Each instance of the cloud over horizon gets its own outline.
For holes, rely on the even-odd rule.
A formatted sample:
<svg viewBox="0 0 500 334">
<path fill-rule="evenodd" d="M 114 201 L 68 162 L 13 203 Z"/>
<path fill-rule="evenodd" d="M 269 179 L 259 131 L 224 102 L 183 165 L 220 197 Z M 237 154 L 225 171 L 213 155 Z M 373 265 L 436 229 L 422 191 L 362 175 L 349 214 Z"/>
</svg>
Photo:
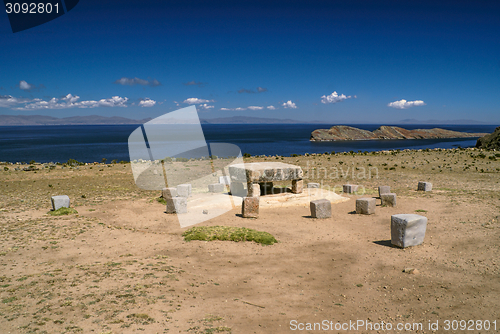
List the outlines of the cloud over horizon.
<svg viewBox="0 0 500 334">
<path fill-rule="evenodd" d="M 267 91 L 267 88 L 261 87 L 257 87 L 257 92 L 251 89 L 241 89 L 237 91 L 237 92 L 241 94 L 242 93 L 254 94 L 257 93 L 262 93 Z"/>
<path fill-rule="evenodd" d="M 28 82 L 24 80 L 20 80 L 18 87 L 22 90 L 30 92 L 31 91 L 39 90 L 40 89 L 44 88 L 46 87 L 42 84 L 40 84 L 37 88 L 37 86 L 33 84 L 29 84 Z"/>
<path fill-rule="evenodd" d="M 335 103 L 340 102 L 344 100 L 352 98 L 351 96 L 347 96 L 344 94 L 339 95 L 335 90 L 333 93 L 327 96 L 328 95 L 323 95 L 321 98 L 321 102 L 324 104 Z"/>
<path fill-rule="evenodd" d="M 290 100 L 282 104 L 282 105 L 284 108 L 297 109 L 297 107 L 295 103 L 294 103 Z"/>
<path fill-rule="evenodd" d="M 144 98 L 146 99 L 142 99 L 139 103 L 139 106 L 144 107 L 153 107 L 157 103 L 156 101 L 149 98 Z"/>
<path fill-rule="evenodd" d="M 92 100 L 83 101 L 79 101 L 80 97 L 78 96 L 74 96 L 71 94 L 67 94 L 66 96 L 60 99 L 56 98 L 53 98 L 48 101 L 45 101 L 41 99 L 35 99 L 19 103 L 27 103 L 25 106 L 13 109 L 22 110 L 51 109 L 85 108 L 108 107 L 127 107 L 127 103 L 128 99 L 127 97 L 121 98 L 123 97 L 116 96 L 106 99 L 102 99 L 98 101 Z"/>
<path fill-rule="evenodd" d="M 215 102 L 215 100 L 210 100 L 194 98 L 189 98 L 185 100 L 184 99 L 183 103 L 192 104 L 199 104 L 206 103 Z"/>
<path fill-rule="evenodd" d="M 120 79 L 115 81 L 114 84 L 127 85 L 132 86 L 136 85 L 151 86 L 153 87 L 162 85 L 158 80 L 154 79 L 144 80 L 145 79 L 136 78 L 138 77 L 132 78 L 123 77 Z"/>
<path fill-rule="evenodd" d="M 407 109 L 414 106 L 421 106 L 426 105 L 423 100 L 408 101 L 404 99 L 401 100 L 392 102 L 387 105 L 387 106 L 398 109 Z"/>
</svg>

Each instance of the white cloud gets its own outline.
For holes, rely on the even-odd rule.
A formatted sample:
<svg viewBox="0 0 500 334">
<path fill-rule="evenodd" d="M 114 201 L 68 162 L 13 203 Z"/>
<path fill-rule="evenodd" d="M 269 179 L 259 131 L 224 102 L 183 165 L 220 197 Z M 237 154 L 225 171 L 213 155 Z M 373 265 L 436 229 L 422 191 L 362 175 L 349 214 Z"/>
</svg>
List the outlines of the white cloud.
<svg viewBox="0 0 500 334">
<path fill-rule="evenodd" d="M 205 103 L 216 102 L 213 100 L 209 100 L 194 98 L 189 98 L 185 100 L 184 99 L 183 103 L 192 104 L 200 104 Z"/>
<path fill-rule="evenodd" d="M 268 106 L 267 105 L 267 109 L 273 110 L 277 110 L 275 109 L 277 108 L 272 105 Z"/>
<path fill-rule="evenodd" d="M 23 80 L 22 79 L 19 83 L 19 88 L 23 90 L 32 90 L 30 89 L 34 88 L 34 86 L 30 84 Z"/>
<path fill-rule="evenodd" d="M 246 108 L 239 107 L 234 109 L 236 111 L 240 111 L 248 109 Z"/>
<path fill-rule="evenodd" d="M 136 78 L 138 77 L 132 78 L 123 77 L 120 79 L 115 81 L 114 83 L 116 84 L 133 86 L 139 84 L 139 85 L 150 86 L 160 86 L 161 84 L 158 80 L 154 79 L 144 80 L 145 79 Z"/>
<path fill-rule="evenodd" d="M 249 106 L 248 109 L 253 110 L 261 110 L 264 108 L 260 106 Z"/>
<path fill-rule="evenodd" d="M 222 108 L 219 109 L 225 111 L 234 110 L 231 108 L 226 108 L 222 107 Z"/>
<path fill-rule="evenodd" d="M 388 106 L 393 108 L 400 109 L 406 109 L 415 106 L 421 106 L 426 105 L 423 100 L 408 101 L 404 99 L 401 100 L 392 102 L 388 104 Z"/>
<path fill-rule="evenodd" d="M 156 101 L 149 98 L 145 98 L 145 99 L 140 101 L 139 104 L 139 106 L 144 107 L 152 107 L 157 103 Z"/>
<path fill-rule="evenodd" d="M 282 104 L 283 107 L 286 108 L 296 109 L 297 107 L 295 103 L 294 103 L 290 100 L 288 101 L 287 102 Z"/>
<path fill-rule="evenodd" d="M 17 104 L 24 103 L 25 101 L 26 100 L 21 100 L 16 98 L 9 95 L 0 95 L 0 107 L 2 107 L 6 108 L 11 107 Z"/>
<path fill-rule="evenodd" d="M 335 103 L 340 102 L 344 100 L 352 98 L 350 97 L 352 96 L 347 96 L 344 94 L 339 95 L 335 90 L 332 94 L 328 95 L 329 96 L 323 95 L 321 98 L 321 102 L 325 104 L 330 103 Z"/>
<path fill-rule="evenodd" d="M 74 103 L 79 100 L 80 97 L 78 96 L 74 96 L 71 94 L 67 94 L 66 96 L 62 98 L 62 100 L 67 101 L 69 103 Z"/>
<path fill-rule="evenodd" d="M 209 105 L 205 103 L 203 104 L 201 104 L 197 106 L 197 108 L 203 110 L 207 110 L 215 107 L 210 105 Z"/>
<path fill-rule="evenodd" d="M 26 105 L 22 107 L 14 109 L 23 110 L 46 109 L 57 109 L 80 108 L 112 107 L 127 107 L 128 98 L 124 97 L 114 96 L 111 98 L 106 99 L 102 99 L 98 101 L 93 100 L 79 101 L 80 97 L 78 96 L 74 96 L 71 94 L 69 94 L 59 100 L 58 98 L 53 98 L 48 101 L 46 101 L 39 99 L 34 99 L 29 101 L 19 102 L 22 103 L 26 103 Z"/>
</svg>

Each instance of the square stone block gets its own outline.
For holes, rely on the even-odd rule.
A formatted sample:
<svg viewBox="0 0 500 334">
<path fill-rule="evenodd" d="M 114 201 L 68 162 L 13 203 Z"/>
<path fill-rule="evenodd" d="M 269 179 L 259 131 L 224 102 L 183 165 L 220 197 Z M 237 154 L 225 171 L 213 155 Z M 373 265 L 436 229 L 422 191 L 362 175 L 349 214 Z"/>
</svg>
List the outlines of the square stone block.
<svg viewBox="0 0 500 334">
<path fill-rule="evenodd" d="M 421 191 L 432 191 L 432 183 L 428 182 L 419 182 L 418 185 L 418 190 Z"/>
<path fill-rule="evenodd" d="M 376 202 L 375 198 L 362 198 L 356 200 L 356 212 L 357 214 L 361 214 L 370 215 L 375 213 Z"/>
<path fill-rule="evenodd" d="M 60 209 L 58 208 L 64 207 L 69 208 L 70 206 L 70 198 L 66 195 L 61 195 L 57 196 L 52 196 L 51 199 L 52 207 L 54 211 Z"/>
<path fill-rule="evenodd" d="M 330 218 L 331 216 L 331 203 L 329 200 L 325 199 L 321 199 L 319 200 L 315 200 L 310 202 L 310 206 L 311 216 L 314 218 L 319 218 L 321 219 L 326 218 Z"/>
<path fill-rule="evenodd" d="M 407 247 L 420 245 L 424 241 L 427 222 L 427 217 L 414 214 L 399 214 L 391 216 L 391 243 L 396 246 L 403 248 Z"/>
<path fill-rule="evenodd" d="M 354 193 L 358 191 L 358 185 L 354 185 L 346 184 L 348 185 L 343 185 L 343 192 L 349 194 L 350 194 Z"/>
<path fill-rule="evenodd" d="M 247 196 L 247 191 L 244 187 L 243 183 L 239 182 L 232 182 L 230 186 L 231 191 L 231 195 L 234 196 L 244 197 Z"/>
<path fill-rule="evenodd" d="M 191 184 L 181 184 L 177 186 L 177 195 L 181 197 L 189 197 L 191 194 L 192 187 Z"/>
<path fill-rule="evenodd" d="M 394 193 L 386 193 L 388 194 L 383 194 L 379 197 L 381 197 L 381 204 L 387 206 L 391 207 L 395 207 L 396 205 L 396 194 Z"/>
<path fill-rule="evenodd" d="M 162 196 L 164 199 L 168 198 L 172 198 L 177 196 L 177 189 L 172 187 L 168 188 L 163 188 L 162 191 Z"/>
<path fill-rule="evenodd" d="M 320 188 L 320 184 L 318 183 L 307 183 L 307 188 Z"/>
<path fill-rule="evenodd" d="M 292 180 L 292 193 L 298 194 L 303 192 L 303 180 Z"/>
<path fill-rule="evenodd" d="M 380 198 L 382 194 L 386 194 L 390 193 L 390 186 L 379 186 L 378 189 L 379 196 Z"/>
<path fill-rule="evenodd" d="M 227 185 L 231 185 L 230 176 L 220 176 L 219 179 L 219 183 Z"/>
<path fill-rule="evenodd" d="M 175 213 L 180 214 L 187 213 L 187 198 L 185 197 L 176 197 L 172 198 L 167 198 L 165 199 L 167 203 L 166 206 L 166 212 L 169 213 Z"/>
<path fill-rule="evenodd" d="M 258 218 L 259 210 L 259 197 L 244 197 L 242 203 L 242 216 L 245 218 Z"/>
<path fill-rule="evenodd" d="M 209 192 L 216 193 L 220 193 L 224 191 L 225 189 L 225 184 L 221 183 L 218 183 L 214 184 L 209 184 L 208 187 Z"/>
<path fill-rule="evenodd" d="M 247 196 L 250 197 L 260 197 L 261 193 L 261 189 L 259 184 L 247 184 L 247 188 L 248 192 Z"/>
</svg>

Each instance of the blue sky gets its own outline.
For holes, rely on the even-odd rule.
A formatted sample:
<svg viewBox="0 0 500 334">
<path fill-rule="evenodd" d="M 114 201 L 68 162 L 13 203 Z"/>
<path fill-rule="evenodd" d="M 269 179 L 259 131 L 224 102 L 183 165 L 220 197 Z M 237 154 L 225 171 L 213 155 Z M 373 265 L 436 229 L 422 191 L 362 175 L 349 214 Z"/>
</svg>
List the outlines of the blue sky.
<svg viewBox="0 0 500 334">
<path fill-rule="evenodd" d="M 85 115 L 121 116 L 136 119 L 156 116 L 194 104 L 202 118 L 246 116 L 339 122 L 392 123 L 408 118 L 445 120 L 470 119 L 500 125 L 500 3 L 496 1 L 292 1 L 195 1 L 187 0 L 165 1 L 81 1 L 73 10 L 53 21 L 22 32 L 12 33 L 6 14 L 0 14 L 0 115 L 48 115 L 58 117 Z"/>
</svg>

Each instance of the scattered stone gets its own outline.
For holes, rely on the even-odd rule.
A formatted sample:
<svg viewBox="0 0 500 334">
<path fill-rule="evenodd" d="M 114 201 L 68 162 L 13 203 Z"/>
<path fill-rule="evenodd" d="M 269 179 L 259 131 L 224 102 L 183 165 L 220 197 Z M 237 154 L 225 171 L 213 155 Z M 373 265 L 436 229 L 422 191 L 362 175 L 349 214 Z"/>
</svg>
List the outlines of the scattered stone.
<svg viewBox="0 0 500 334">
<path fill-rule="evenodd" d="M 207 211 L 206 209 L 201 212 L 204 214 L 208 214 L 208 209 Z"/>
<path fill-rule="evenodd" d="M 307 188 L 320 188 L 320 184 L 318 183 L 307 183 Z"/>
<path fill-rule="evenodd" d="M 166 206 L 166 212 L 169 213 L 175 213 L 180 214 L 187 213 L 187 198 L 185 197 L 176 197 L 172 198 L 167 198 L 165 199 L 167 203 Z"/>
<path fill-rule="evenodd" d="M 315 200 L 310 202 L 310 204 L 311 216 L 314 218 L 318 218 L 322 219 L 331 217 L 331 203 L 329 200 L 325 199 L 318 199 L 320 200 Z"/>
<path fill-rule="evenodd" d="M 394 207 L 396 206 L 396 194 L 394 193 L 385 193 L 387 194 L 383 194 L 379 197 L 381 197 L 381 205 L 385 206 Z"/>
<path fill-rule="evenodd" d="M 63 207 L 68 208 L 70 207 L 70 200 L 69 196 L 65 195 L 60 195 L 58 196 L 53 196 L 52 195 L 51 200 L 53 211 L 58 210 L 58 209 Z"/>
<path fill-rule="evenodd" d="M 390 193 L 390 186 L 379 186 L 378 188 L 379 196 L 380 198 L 382 194 L 386 194 Z"/>
<path fill-rule="evenodd" d="M 356 200 L 356 212 L 357 214 L 361 214 L 370 215 L 375 213 L 376 202 L 375 198 L 362 198 Z"/>
<path fill-rule="evenodd" d="M 391 243 L 396 246 L 403 248 L 407 247 L 420 245 L 424 241 L 427 222 L 427 217 L 414 214 L 400 214 L 391 216 Z"/>
<path fill-rule="evenodd" d="M 245 197 L 243 198 L 242 207 L 242 216 L 245 218 L 258 218 L 259 210 L 259 197 Z"/>
<path fill-rule="evenodd" d="M 428 182 L 418 182 L 418 191 L 432 191 L 432 183 Z"/>
<path fill-rule="evenodd" d="M 172 187 L 168 188 L 163 188 L 162 191 L 162 196 L 164 199 L 168 198 L 172 198 L 177 196 L 177 189 Z"/>
<path fill-rule="evenodd" d="M 343 191 L 344 193 L 351 194 L 357 192 L 358 190 L 359 185 L 355 185 L 345 184 L 347 185 L 343 185 Z"/>
<path fill-rule="evenodd" d="M 181 184 L 177 186 L 177 195 L 181 197 L 189 197 L 191 194 L 192 187 L 191 184 Z"/>
<path fill-rule="evenodd" d="M 219 193 L 223 192 L 225 188 L 225 184 L 221 183 L 218 183 L 214 184 L 209 184 L 208 186 L 209 192 L 215 193 Z"/>
<path fill-rule="evenodd" d="M 418 269 L 412 268 L 406 268 L 402 271 L 405 273 L 410 274 L 415 274 L 415 275 L 420 273 Z"/>
<path fill-rule="evenodd" d="M 219 178 L 219 182 L 220 184 L 229 185 L 231 184 L 230 177 L 231 176 L 220 176 Z"/>
<path fill-rule="evenodd" d="M 297 194 L 302 193 L 303 189 L 303 180 L 301 179 L 299 180 L 292 180 L 292 193 Z"/>
<path fill-rule="evenodd" d="M 261 193 L 261 189 L 259 184 L 249 184 L 251 183 L 247 184 L 248 193 L 247 196 L 250 197 L 260 197 Z"/>
</svg>

